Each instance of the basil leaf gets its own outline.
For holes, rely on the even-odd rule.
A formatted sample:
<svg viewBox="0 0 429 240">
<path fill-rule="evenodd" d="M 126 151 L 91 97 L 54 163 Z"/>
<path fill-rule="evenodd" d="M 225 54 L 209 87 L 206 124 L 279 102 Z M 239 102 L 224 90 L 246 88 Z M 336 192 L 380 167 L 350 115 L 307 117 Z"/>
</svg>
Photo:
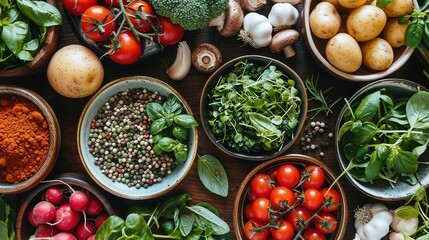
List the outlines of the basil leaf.
<svg viewBox="0 0 429 240">
<path fill-rule="evenodd" d="M 50 4 L 44 1 L 21 0 L 17 0 L 17 5 L 21 12 L 39 26 L 48 26 L 46 27 L 60 25 L 62 24 L 62 17 L 60 12 L 57 8 Z"/>
<path fill-rule="evenodd" d="M 204 207 L 213 213 L 218 216 L 220 215 L 218 211 L 214 206 L 209 203 L 205 202 L 200 202 L 195 205 Z"/>
<path fill-rule="evenodd" d="M 397 155 L 395 163 L 393 167 L 397 172 L 405 174 L 415 174 L 418 168 L 418 164 L 417 157 L 413 154 L 411 152 L 407 151 L 400 150 Z"/>
<path fill-rule="evenodd" d="M 195 219 L 193 212 L 190 211 L 186 209 L 184 209 L 180 212 L 179 217 L 179 229 L 181 234 L 186 237 L 186 236 L 190 234 L 193 228 L 194 223 Z"/>
<path fill-rule="evenodd" d="M 419 1 L 419 6 L 421 10 L 425 10 L 429 5 L 429 0 L 425 0 L 423 1 Z"/>
<path fill-rule="evenodd" d="M 395 214 L 399 217 L 403 219 L 409 219 L 414 218 L 419 216 L 419 210 L 412 206 L 404 206 L 399 209 L 395 211 Z"/>
<path fill-rule="evenodd" d="M 153 121 L 150 128 L 150 132 L 152 135 L 156 135 L 168 127 L 166 121 L 166 119 L 162 117 L 162 118 L 157 119 Z"/>
<path fill-rule="evenodd" d="M 6 223 L 2 221 L 0 221 L 0 239 L 4 239 L 5 240 L 9 239 L 8 232 L 8 228 Z"/>
<path fill-rule="evenodd" d="M 125 221 L 125 226 L 122 231 L 122 235 L 130 236 L 134 235 L 138 237 L 137 239 L 151 240 L 155 240 L 150 229 L 143 217 L 139 214 L 137 214 L 133 213 L 128 215 Z"/>
<path fill-rule="evenodd" d="M 228 233 L 230 230 L 229 225 L 213 213 L 207 209 L 201 206 L 186 206 L 186 208 L 190 210 L 194 213 L 196 218 L 201 222 L 199 223 L 203 223 L 205 227 L 210 227 L 213 232 L 213 234 L 218 235 L 222 235 Z"/>
<path fill-rule="evenodd" d="M 186 161 L 188 154 L 187 150 L 186 149 L 182 150 L 178 150 L 177 147 L 174 151 L 174 155 L 178 163 L 182 163 Z"/>
<path fill-rule="evenodd" d="M 277 127 L 273 124 L 269 118 L 259 113 L 251 112 L 252 113 L 248 113 L 250 122 L 252 125 L 259 133 L 267 135 L 270 135 L 277 131 Z"/>
<path fill-rule="evenodd" d="M 393 1 L 391 0 L 376 0 L 376 6 L 380 8 L 384 8 L 385 7 Z"/>
<path fill-rule="evenodd" d="M 161 149 L 166 152 L 171 152 L 175 150 L 176 149 L 179 142 L 177 140 L 167 137 L 162 137 L 157 144 L 159 147 Z"/>
<path fill-rule="evenodd" d="M 31 61 L 33 58 L 31 53 L 27 51 L 21 51 L 20 53 L 19 51 L 18 57 L 20 60 L 27 61 Z"/>
<path fill-rule="evenodd" d="M 408 100 L 406 107 L 406 110 L 407 118 L 411 127 L 411 129 L 428 129 L 429 127 L 429 105 L 427 104 L 429 101 L 429 92 L 424 91 L 420 91 L 416 93 Z"/>
<path fill-rule="evenodd" d="M 146 112 L 149 118 L 153 121 L 154 121 L 160 118 L 165 117 L 166 114 L 162 105 L 158 103 L 154 102 L 150 103 L 146 106 Z"/>
<path fill-rule="evenodd" d="M 423 19 L 418 18 L 411 21 L 411 22 L 407 28 L 405 34 L 405 43 L 407 47 L 412 48 L 416 48 L 420 43 L 422 39 L 424 31 L 424 26 L 425 24 Z"/>
<path fill-rule="evenodd" d="M 224 168 L 218 159 L 213 156 L 209 155 L 198 156 L 198 174 L 201 181 L 206 188 L 211 192 L 227 198 L 229 185 L 227 175 Z"/>
<path fill-rule="evenodd" d="M 183 141 L 187 139 L 188 137 L 188 130 L 181 126 L 174 126 L 172 130 L 172 136 L 177 139 L 179 140 L 183 140 Z"/>
<path fill-rule="evenodd" d="M 176 115 L 178 115 L 182 113 L 183 109 L 182 104 L 177 97 L 173 94 L 169 94 L 166 100 L 163 104 L 163 107 L 166 113 L 172 113 Z"/>
<path fill-rule="evenodd" d="M 113 215 L 112 215 L 104 222 L 103 223 L 97 231 L 96 234 L 96 240 L 115 240 L 119 238 L 122 234 L 121 231 L 125 224 L 125 221 L 121 218 L 117 216 Z"/>
<path fill-rule="evenodd" d="M 159 216 L 168 219 L 173 219 L 175 210 L 176 208 L 180 210 L 181 209 L 185 206 L 188 201 L 192 199 L 190 195 L 186 193 L 184 193 L 179 195 L 171 197 L 165 200 L 160 204 L 159 209 Z"/>
<path fill-rule="evenodd" d="M 186 114 L 181 114 L 176 116 L 172 119 L 174 119 L 174 123 L 185 128 L 190 128 L 198 126 L 198 124 L 194 118 L 193 117 L 193 116 Z"/>
<path fill-rule="evenodd" d="M 370 160 L 367 167 L 365 169 L 365 178 L 369 180 L 373 180 L 377 177 L 383 166 L 383 164 L 379 159 L 376 151 L 373 151 L 371 155 Z"/>
<path fill-rule="evenodd" d="M 376 113 L 379 107 L 380 103 L 380 98 L 381 94 L 380 91 L 377 91 L 373 93 L 368 95 L 363 99 L 362 100 L 357 108 L 354 113 L 354 117 L 355 116 L 357 120 L 364 121 L 368 121 L 372 119 Z"/>
<path fill-rule="evenodd" d="M 15 21 L 17 22 L 10 23 L 4 26 L 3 25 L 3 29 L 1 33 L 1 38 L 11 52 L 12 52 L 17 56 L 18 54 L 22 49 L 24 43 L 29 33 L 29 28 L 28 24 L 22 21 Z"/>
</svg>

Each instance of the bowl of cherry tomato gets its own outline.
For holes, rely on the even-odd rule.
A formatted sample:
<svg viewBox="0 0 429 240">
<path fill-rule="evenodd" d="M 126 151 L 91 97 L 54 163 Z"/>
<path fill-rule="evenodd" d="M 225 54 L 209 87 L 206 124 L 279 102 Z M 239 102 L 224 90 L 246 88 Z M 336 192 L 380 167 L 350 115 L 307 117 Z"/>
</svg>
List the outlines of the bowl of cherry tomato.
<svg viewBox="0 0 429 240">
<path fill-rule="evenodd" d="M 174 45 L 178 43 L 182 38 L 185 31 L 180 25 L 172 23 L 170 19 L 162 16 L 157 16 L 149 1 L 139 0 L 126 1 L 106 0 L 101 1 L 91 0 L 76 1 L 72 0 L 62 0 L 63 6 L 65 10 L 65 14 L 74 32 L 80 41 L 87 46 L 101 57 L 107 56 L 110 59 L 119 64 L 132 64 L 140 60 L 146 59 L 155 55 L 162 51 L 163 46 Z"/>
<path fill-rule="evenodd" d="M 328 167 L 318 160 L 308 156 L 296 154 L 291 154 L 278 157 L 263 163 L 252 170 L 244 179 L 237 192 L 234 204 L 233 220 L 236 236 L 238 240 L 253 239 L 263 240 L 268 239 L 280 240 L 297 239 L 343 239 L 348 221 L 347 202 L 344 190 L 339 182 L 332 185 L 336 177 Z"/>
</svg>

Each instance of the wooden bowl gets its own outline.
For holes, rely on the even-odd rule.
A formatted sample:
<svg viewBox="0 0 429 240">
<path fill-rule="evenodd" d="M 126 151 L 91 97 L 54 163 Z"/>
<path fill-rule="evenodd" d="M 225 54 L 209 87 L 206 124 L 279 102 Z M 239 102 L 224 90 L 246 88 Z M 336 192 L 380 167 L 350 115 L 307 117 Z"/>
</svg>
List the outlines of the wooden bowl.
<svg viewBox="0 0 429 240">
<path fill-rule="evenodd" d="M 128 187 L 125 183 L 114 182 L 106 176 L 94 162 L 94 156 L 90 153 L 88 144 L 91 120 L 95 117 L 99 109 L 113 96 L 128 89 L 141 89 L 145 88 L 150 91 L 158 91 L 161 95 L 166 97 L 170 94 L 174 94 L 180 101 L 183 105 L 185 110 L 188 114 L 193 115 L 191 108 L 186 101 L 174 88 L 160 80 L 145 76 L 131 76 L 115 80 L 104 86 L 89 100 L 83 111 L 78 124 L 77 141 L 78 149 L 81 160 L 87 172 L 96 183 L 110 193 L 122 198 L 139 200 L 156 198 L 168 192 L 177 186 L 186 176 L 190 170 L 197 154 L 198 138 L 198 131 L 196 127 L 188 129 L 188 143 L 187 141 L 188 155 L 185 162 L 176 166 L 172 171 L 170 175 L 165 176 L 162 181 L 152 185 L 147 188 L 142 187 L 138 188 L 134 187 Z"/>
<path fill-rule="evenodd" d="M 37 202 L 41 201 L 44 193 L 49 187 L 54 186 L 64 185 L 59 182 L 49 182 L 40 184 L 35 190 L 31 192 L 20 207 L 17 215 L 16 228 L 16 232 L 17 240 L 26 240 L 30 238 L 30 236 L 34 234 L 36 228 L 31 225 L 27 217 L 29 210 L 33 208 Z M 56 180 L 60 180 L 70 185 L 76 189 L 76 187 L 87 191 L 94 196 L 99 199 L 104 207 L 104 211 L 109 215 L 114 215 L 115 213 L 109 201 L 103 196 L 101 192 L 89 184 L 88 181 L 84 175 L 78 174 L 64 173 L 55 178 Z"/>
<path fill-rule="evenodd" d="M 281 155 L 291 147 L 298 138 L 306 119 L 308 106 L 307 99 L 307 95 L 304 83 L 296 72 L 283 63 L 275 59 L 258 55 L 248 55 L 236 58 L 224 64 L 211 75 L 204 86 L 200 99 L 200 115 L 203 128 L 211 142 L 222 151 L 230 156 L 246 160 L 261 161 L 266 160 Z M 215 136 L 209 123 L 209 111 L 211 111 L 209 94 L 210 95 L 212 90 L 217 84 L 221 76 L 224 76 L 233 69 L 235 64 L 245 59 L 261 66 L 267 66 L 269 63 L 273 65 L 291 79 L 295 81 L 295 87 L 298 91 L 298 94 L 301 100 L 300 112 L 297 126 L 294 128 L 291 136 L 285 138 L 282 146 L 277 149 L 273 149 L 269 151 L 249 152 L 238 151 L 224 144 Z"/>
<path fill-rule="evenodd" d="M 7 70 L 0 70 L 0 78 L 16 78 L 25 77 L 31 75 L 47 65 L 52 56 L 55 52 L 57 48 L 61 31 L 61 26 L 51 26 L 53 27 L 48 27 L 45 41 L 41 47 L 38 53 L 34 56 L 33 60 L 21 66 Z M 57 2 L 54 0 L 46 0 L 46 2 L 58 8 Z"/>
<path fill-rule="evenodd" d="M 8 183 L 0 183 L 0 194 L 14 194 L 26 191 L 38 185 L 51 171 L 55 163 L 59 153 L 61 141 L 61 134 L 59 124 L 55 114 L 47 102 L 38 94 L 30 90 L 23 88 L 4 85 L 0 85 L 0 96 L 15 95 L 24 98 L 36 105 L 44 116 L 49 129 L 49 149 L 45 161 L 39 170 L 31 177 L 21 182 L 12 184 Z"/>
<path fill-rule="evenodd" d="M 358 82 L 368 82 L 383 78 L 395 72 L 405 64 L 411 56 L 414 50 L 405 46 L 397 48 L 393 48 L 394 54 L 394 61 L 388 69 L 381 71 L 377 71 L 371 70 L 362 65 L 358 70 L 352 73 L 348 73 L 341 70 L 332 65 L 327 59 L 325 51 L 325 47 L 328 41 L 328 40 L 318 38 L 311 32 L 309 20 L 309 16 L 314 8 L 321 0 L 306 0 L 303 7 L 301 14 L 302 27 L 301 30 L 308 50 L 319 65 L 323 67 L 329 74 L 344 80 Z M 415 8 L 418 8 L 418 4 L 416 0 L 413 0 Z M 342 16 L 343 26 L 345 21 Z"/>
<path fill-rule="evenodd" d="M 315 165 L 320 167 L 324 170 L 325 176 L 325 183 L 321 187 L 326 187 L 333 182 L 336 176 L 325 164 L 314 158 L 305 155 L 295 154 L 290 154 L 277 157 L 259 165 L 249 172 L 240 185 L 236 193 L 233 209 L 233 224 L 237 240 L 247 240 L 243 233 L 244 225 L 247 221 L 244 212 L 244 208 L 249 201 L 248 199 L 248 195 L 253 177 L 258 174 L 263 173 L 267 173 L 271 170 L 279 167 L 285 164 L 290 164 L 295 165 L 298 169 L 303 168 L 303 165 Z M 339 193 L 340 197 L 341 205 L 336 211 L 331 213 L 336 217 L 337 223 L 337 229 L 327 237 L 327 239 L 334 240 L 343 240 L 346 230 L 349 217 L 347 200 L 345 192 L 338 181 L 333 188 Z"/>
</svg>

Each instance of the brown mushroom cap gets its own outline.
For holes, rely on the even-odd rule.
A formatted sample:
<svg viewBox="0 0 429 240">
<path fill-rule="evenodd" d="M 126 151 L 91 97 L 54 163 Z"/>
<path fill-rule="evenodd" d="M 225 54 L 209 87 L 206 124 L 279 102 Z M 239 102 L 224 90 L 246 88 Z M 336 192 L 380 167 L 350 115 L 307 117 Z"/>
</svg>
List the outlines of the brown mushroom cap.
<svg viewBox="0 0 429 240">
<path fill-rule="evenodd" d="M 276 53 L 278 53 L 282 51 L 284 52 L 286 59 L 295 55 L 295 51 L 293 49 L 291 45 L 299 40 L 299 32 L 293 29 L 286 29 L 281 31 L 274 35 L 271 42 L 269 46 L 271 52 Z"/>
<path fill-rule="evenodd" d="M 240 0 L 240 5 L 241 3 L 242 8 L 249 12 L 253 12 L 261 10 L 266 4 L 268 2 L 265 0 Z"/>
<path fill-rule="evenodd" d="M 238 34 L 242 26 L 243 22 L 244 15 L 240 5 L 236 1 L 232 0 L 229 0 L 227 8 L 224 13 L 223 13 L 218 17 L 214 19 L 213 19 L 209 22 L 209 26 L 216 26 L 218 31 L 221 36 L 226 37 L 232 37 Z"/>
<path fill-rule="evenodd" d="M 222 61 L 222 57 L 220 52 L 218 48 L 211 44 L 207 43 L 202 43 L 193 50 L 191 55 L 192 63 L 195 69 L 200 72 L 205 73 L 210 73 L 216 70 L 220 65 Z"/>
</svg>

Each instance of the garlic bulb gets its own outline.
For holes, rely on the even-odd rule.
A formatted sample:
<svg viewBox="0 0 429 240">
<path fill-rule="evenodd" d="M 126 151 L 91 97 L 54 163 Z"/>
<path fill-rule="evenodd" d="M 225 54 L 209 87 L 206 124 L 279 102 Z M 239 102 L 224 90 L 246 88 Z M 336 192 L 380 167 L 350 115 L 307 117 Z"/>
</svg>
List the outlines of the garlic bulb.
<svg viewBox="0 0 429 240">
<path fill-rule="evenodd" d="M 273 5 L 269 13 L 268 18 L 270 22 L 274 28 L 274 31 L 279 31 L 290 27 L 296 24 L 299 14 L 298 10 L 291 4 L 289 3 L 278 3 L 274 5 Z"/>
<path fill-rule="evenodd" d="M 403 206 L 394 210 L 392 214 L 393 218 L 391 225 L 390 225 L 393 230 L 397 232 L 403 233 L 408 236 L 410 236 L 416 233 L 419 224 L 419 220 L 417 216 L 412 218 L 406 219 L 399 217 L 396 213 L 402 209 L 411 208 L 413 208 L 413 206 Z"/>
<path fill-rule="evenodd" d="M 252 47 L 257 48 L 265 47 L 269 45 L 271 41 L 272 37 L 271 32 L 272 34 L 272 26 L 268 19 L 264 16 L 255 12 L 251 12 L 246 15 L 243 20 L 243 29 L 241 29 L 239 35 L 239 39 L 242 39 L 246 44 L 250 44 Z"/>
<path fill-rule="evenodd" d="M 354 224 L 356 231 L 359 236 L 361 240 L 378 240 L 387 235 L 389 231 L 389 227 L 392 221 L 392 216 L 388 209 L 385 205 L 378 203 L 372 204 L 368 203 L 370 204 L 365 204 L 362 208 L 358 208 L 355 212 L 355 220 Z"/>
</svg>

